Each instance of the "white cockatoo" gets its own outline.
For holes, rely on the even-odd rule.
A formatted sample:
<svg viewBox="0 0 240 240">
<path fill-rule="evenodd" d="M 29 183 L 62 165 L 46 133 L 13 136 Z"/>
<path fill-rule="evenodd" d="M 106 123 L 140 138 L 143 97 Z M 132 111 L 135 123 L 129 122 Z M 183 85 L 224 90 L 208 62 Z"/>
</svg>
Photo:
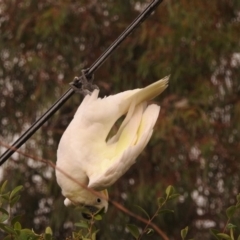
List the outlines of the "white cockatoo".
<svg viewBox="0 0 240 240">
<path fill-rule="evenodd" d="M 135 162 L 137 158 L 147 144 L 153 132 L 153 128 L 157 120 L 161 108 L 155 104 L 147 105 L 147 102 L 162 93 L 168 86 L 168 77 L 166 77 L 142 89 L 129 90 L 115 95 L 102 98 L 98 98 L 99 90 L 95 89 L 91 95 L 87 95 L 84 99 L 76 112 L 74 117 L 65 131 L 60 141 L 57 152 L 57 167 L 78 181 L 74 181 L 60 171 L 56 170 L 56 177 L 59 185 L 65 198 L 64 205 L 69 205 L 84 206 L 95 211 L 104 208 L 106 213 L 108 206 L 108 196 L 106 188 L 115 183 Z M 116 121 L 123 115 L 127 115 L 126 116 L 116 134 L 112 138 L 108 139 L 108 135 Z M 98 191 L 97 195 L 88 189 Z"/>
</svg>

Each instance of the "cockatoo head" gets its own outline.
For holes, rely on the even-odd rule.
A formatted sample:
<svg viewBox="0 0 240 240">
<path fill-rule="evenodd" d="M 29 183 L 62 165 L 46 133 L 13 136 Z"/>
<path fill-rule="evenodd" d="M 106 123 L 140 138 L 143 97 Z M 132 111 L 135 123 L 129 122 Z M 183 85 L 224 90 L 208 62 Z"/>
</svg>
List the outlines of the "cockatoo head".
<svg viewBox="0 0 240 240">
<path fill-rule="evenodd" d="M 103 209 L 104 213 L 106 213 L 108 209 L 108 192 L 106 189 L 101 191 L 96 192 L 97 194 L 91 191 L 88 191 L 86 188 L 83 193 L 76 198 L 75 199 L 72 195 L 71 201 L 69 198 L 66 198 L 64 202 L 65 206 L 73 206 L 71 205 L 82 207 L 86 210 L 93 214 L 102 209 Z M 89 219 L 91 218 L 90 214 L 86 213 L 85 214 L 84 210 L 82 214 L 84 218 Z M 72 200 L 74 199 L 75 201 Z"/>
<path fill-rule="evenodd" d="M 106 213 L 108 209 L 108 192 L 105 188 L 105 190 L 99 191 L 98 194 L 100 196 L 98 196 L 93 193 L 91 193 L 91 198 L 89 195 L 89 199 L 88 197 L 87 202 L 84 203 L 84 207 L 88 209 L 91 213 L 94 213 L 102 209 L 104 209 L 105 214 Z"/>
</svg>

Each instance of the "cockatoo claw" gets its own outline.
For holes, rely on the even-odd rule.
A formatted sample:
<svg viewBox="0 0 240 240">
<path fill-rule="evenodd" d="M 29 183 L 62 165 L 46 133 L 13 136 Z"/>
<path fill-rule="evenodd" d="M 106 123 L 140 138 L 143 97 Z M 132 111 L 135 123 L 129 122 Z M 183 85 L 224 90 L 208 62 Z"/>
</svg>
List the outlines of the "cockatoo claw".
<svg viewBox="0 0 240 240">
<path fill-rule="evenodd" d="M 79 92 L 85 96 L 87 95 L 91 95 L 91 94 L 95 89 L 99 89 L 97 85 L 92 84 L 94 77 L 94 75 L 88 76 L 86 75 L 89 69 L 85 69 L 80 72 L 82 72 L 82 76 L 80 77 L 75 77 L 73 81 L 73 82 L 70 83 L 71 87 L 75 90 L 73 91 Z"/>
</svg>

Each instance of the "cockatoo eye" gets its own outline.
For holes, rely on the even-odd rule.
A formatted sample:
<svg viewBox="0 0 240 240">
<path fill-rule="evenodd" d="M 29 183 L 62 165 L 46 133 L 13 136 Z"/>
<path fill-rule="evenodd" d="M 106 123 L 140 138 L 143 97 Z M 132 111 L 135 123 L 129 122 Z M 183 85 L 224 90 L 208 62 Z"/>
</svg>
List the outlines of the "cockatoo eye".
<svg viewBox="0 0 240 240">
<path fill-rule="evenodd" d="M 101 199 L 99 198 L 97 198 L 97 203 L 101 203 Z"/>
</svg>

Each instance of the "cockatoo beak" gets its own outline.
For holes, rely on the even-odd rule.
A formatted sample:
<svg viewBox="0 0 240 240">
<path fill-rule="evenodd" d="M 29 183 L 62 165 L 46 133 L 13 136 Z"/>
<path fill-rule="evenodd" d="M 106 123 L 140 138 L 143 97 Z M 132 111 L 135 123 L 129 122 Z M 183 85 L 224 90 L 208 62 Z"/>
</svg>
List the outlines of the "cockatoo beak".
<svg viewBox="0 0 240 240">
<path fill-rule="evenodd" d="M 105 199 L 104 199 L 106 202 L 106 204 L 104 208 L 104 213 L 106 213 L 108 209 L 108 201 L 109 197 L 107 189 L 103 189 L 105 190 L 102 190 L 103 195 Z"/>
<path fill-rule="evenodd" d="M 104 200 L 108 201 L 109 197 L 107 189 L 103 190 L 102 192 L 104 195 L 106 199 Z"/>
</svg>

